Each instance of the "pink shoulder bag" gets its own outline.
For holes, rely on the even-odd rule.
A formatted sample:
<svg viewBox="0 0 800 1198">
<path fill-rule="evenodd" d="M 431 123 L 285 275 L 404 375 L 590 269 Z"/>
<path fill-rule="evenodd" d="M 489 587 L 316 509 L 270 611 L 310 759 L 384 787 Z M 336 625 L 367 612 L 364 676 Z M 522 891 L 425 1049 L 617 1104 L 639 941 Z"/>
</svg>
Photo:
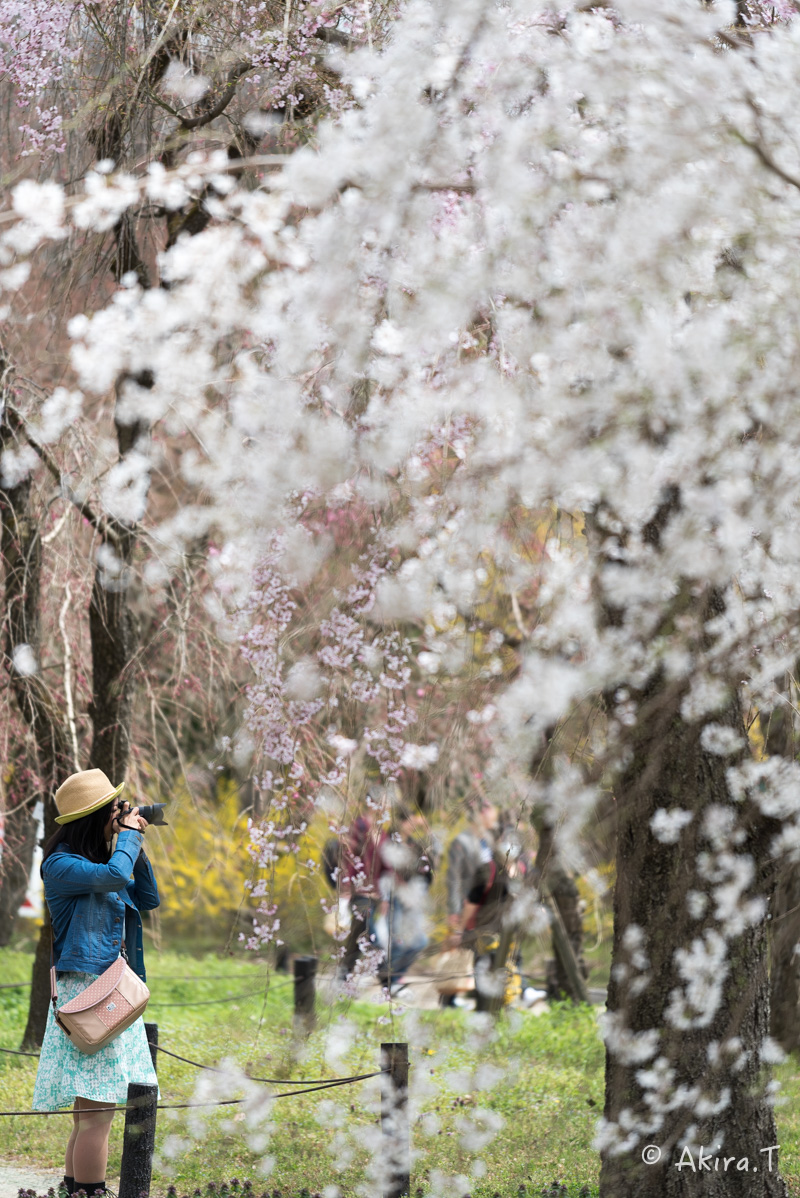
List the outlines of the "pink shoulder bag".
<svg viewBox="0 0 800 1198">
<path fill-rule="evenodd" d="M 126 960 L 121 956 L 82 992 L 61 1008 L 57 1006 L 56 970 L 51 946 L 51 968 L 50 972 L 51 998 L 55 1020 L 77 1048 L 89 1056 L 96 1053 L 125 1030 L 143 1013 L 150 996 L 148 987 L 129 966 Z"/>
</svg>

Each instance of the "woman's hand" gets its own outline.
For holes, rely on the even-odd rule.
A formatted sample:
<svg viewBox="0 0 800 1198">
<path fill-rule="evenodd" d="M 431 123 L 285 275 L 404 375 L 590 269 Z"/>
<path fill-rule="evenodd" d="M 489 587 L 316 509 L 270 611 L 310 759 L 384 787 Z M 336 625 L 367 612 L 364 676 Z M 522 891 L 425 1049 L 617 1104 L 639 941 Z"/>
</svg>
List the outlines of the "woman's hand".
<svg viewBox="0 0 800 1198">
<path fill-rule="evenodd" d="M 144 832 L 148 826 L 147 821 L 138 814 L 139 808 L 135 807 L 118 813 L 113 822 L 112 830 L 118 833 L 122 830 L 132 830 Z"/>
</svg>

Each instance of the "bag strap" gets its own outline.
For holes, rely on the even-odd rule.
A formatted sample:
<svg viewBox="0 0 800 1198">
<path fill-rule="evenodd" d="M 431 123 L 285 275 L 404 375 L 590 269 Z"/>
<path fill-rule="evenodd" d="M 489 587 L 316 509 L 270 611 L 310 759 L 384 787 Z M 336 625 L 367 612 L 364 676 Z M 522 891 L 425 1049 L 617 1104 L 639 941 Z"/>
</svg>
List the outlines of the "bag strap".
<svg viewBox="0 0 800 1198">
<path fill-rule="evenodd" d="M 51 933 L 50 956 L 50 988 L 51 1000 L 54 1012 L 57 1018 L 57 991 L 56 968 L 54 958 L 54 932 L 51 922 L 50 929 Z M 127 964 L 130 965 L 126 947 L 124 934 L 121 941 L 120 955 Z"/>
<path fill-rule="evenodd" d="M 56 1013 L 57 1007 L 57 998 L 56 969 L 54 959 L 54 935 L 51 923 L 50 967 L 50 984 L 51 1000 L 53 1007 L 54 1013 Z"/>
</svg>

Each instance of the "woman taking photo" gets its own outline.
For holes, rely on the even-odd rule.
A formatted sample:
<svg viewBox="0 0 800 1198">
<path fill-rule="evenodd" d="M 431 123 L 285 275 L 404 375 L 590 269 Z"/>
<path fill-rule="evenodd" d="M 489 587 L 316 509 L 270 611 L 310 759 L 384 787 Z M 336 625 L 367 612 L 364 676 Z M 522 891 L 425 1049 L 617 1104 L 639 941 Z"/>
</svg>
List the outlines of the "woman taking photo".
<svg viewBox="0 0 800 1198">
<path fill-rule="evenodd" d="M 94 769 L 72 774 L 55 793 L 59 830 L 45 843 L 42 865 L 45 897 L 51 916 L 58 1007 L 79 995 L 121 956 L 126 954 L 130 968 L 145 980 L 140 911 L 155 909 L 160 903 L 153 871 L 142 849 L 147 822 L 118 797 L 123 786 L 114 787 L 102 770 Z M 104 1193 L 109 1137 L 114 1111 L 107 1108 L 126 1102 L 129 1082 L 157 1085 L 142 1017 L 93 1055 L 80 1051 L 59 1026 L 50 1004 L 33 1097 L 33 1108 L 49 1112 L 73 1105 L 73 1125 L 66 1149 L 65 1186 L 68 1192 Z M 112 852 L 112 836 L 118 836 Z"/>
</svg>

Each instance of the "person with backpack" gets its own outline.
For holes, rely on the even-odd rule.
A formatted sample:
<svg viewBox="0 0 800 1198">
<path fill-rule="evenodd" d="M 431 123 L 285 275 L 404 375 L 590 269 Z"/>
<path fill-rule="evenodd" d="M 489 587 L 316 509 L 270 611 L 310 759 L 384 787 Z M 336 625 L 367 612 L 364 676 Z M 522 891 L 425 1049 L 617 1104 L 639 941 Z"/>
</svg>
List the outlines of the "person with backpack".
<svg viewBox="0 0 800 1198">
<path fill-rule="evenodd" d="M 88 1195 L 105 1195 L 109 1135 L 115 1106 L 126 1102 L 129 1083 L 158 1085 L 141 1016 L 92 1055 L 76 1046 L 59 1023 L 56 1009 L 77 998 L 122 955 L 141 980 L 145 980 L 140 912 L 159 906 L 157 883 L 143 848 L 147 822 L 119 798 L 122 786 L 114 786 L 102 770 L 92 769 L 72 774 L 55 793 L 59 830 L 45 843 L 41 871 L 51 921 L 57 996 L 49 1010 L 34 1090 L 33 1109 L 49 1112 L 73 1106 L 73 1122 L 66 1148 L 64 1186 L 69 1194 L 82 1190 Z"/>
</svg>

